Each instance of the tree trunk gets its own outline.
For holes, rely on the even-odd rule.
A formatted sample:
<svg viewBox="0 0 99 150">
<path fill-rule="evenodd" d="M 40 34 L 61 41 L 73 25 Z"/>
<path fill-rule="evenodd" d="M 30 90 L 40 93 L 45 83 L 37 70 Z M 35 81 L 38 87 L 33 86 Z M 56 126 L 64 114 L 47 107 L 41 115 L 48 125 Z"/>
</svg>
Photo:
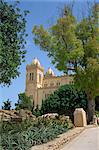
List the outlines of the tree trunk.
<svg viewBox="0 0 99 150">
<path fill-rule="evenodd" d="M 88 123 L 92 122 L 93 121 L 93 117 L 95 113 L 95 100 L 90 97 L 89 99 L 88 97 Z"/>
</svg>

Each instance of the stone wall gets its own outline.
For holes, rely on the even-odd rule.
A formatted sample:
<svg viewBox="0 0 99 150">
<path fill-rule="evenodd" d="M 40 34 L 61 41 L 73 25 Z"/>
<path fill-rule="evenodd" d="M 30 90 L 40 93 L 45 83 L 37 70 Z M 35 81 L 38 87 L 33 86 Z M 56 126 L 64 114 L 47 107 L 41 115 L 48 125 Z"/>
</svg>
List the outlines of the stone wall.
<svg viewBox="0 0 99 150">
<path fill-rule="evenodd" d="M 0 121 L 16 121 L 21 122 L 23 120 L 28 119 L 35 120 L 36 118 L 33 114 L 32 116 L 32 112 L 29 112 L 31 111 L 20 109 L 22 110 L 15 111 L 17 110 L 0 110 Z"/>
</svg>

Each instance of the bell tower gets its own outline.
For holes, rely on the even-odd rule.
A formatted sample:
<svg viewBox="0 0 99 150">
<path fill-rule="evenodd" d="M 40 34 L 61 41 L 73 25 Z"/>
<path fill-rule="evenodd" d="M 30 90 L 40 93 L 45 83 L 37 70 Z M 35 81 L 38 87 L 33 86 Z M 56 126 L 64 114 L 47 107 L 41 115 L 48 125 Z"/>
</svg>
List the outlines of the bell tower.
<svg viewBox="0 0 99 150">
<path fill-rule="evenodd" d="M 31 100 L 34 101 L 34 102 L 35 107 L 38 103 L 38 93 L 37 89 L 40 88 L 42 88 L 44 75 L 44 69 L 41 65 L 38 59 L 36 58 L 35 57 L 31 64 L 26 66 L 26 91 L 25 91 L 27 96 L 30 96 Z"/>
</svg>

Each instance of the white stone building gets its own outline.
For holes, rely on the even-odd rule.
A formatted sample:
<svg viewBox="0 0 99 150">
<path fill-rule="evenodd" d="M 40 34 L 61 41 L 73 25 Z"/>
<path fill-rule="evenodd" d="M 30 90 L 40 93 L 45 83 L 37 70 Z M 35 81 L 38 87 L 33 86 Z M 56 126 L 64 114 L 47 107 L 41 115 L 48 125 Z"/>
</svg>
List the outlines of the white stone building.
<svg viewBox="0 0 99 150">
<path fill-rule="evenodd" d="M 38 59 L 36 57 L 32 62 L 31 64 L 26 66 L 26 95 L 31 97 L 32 101 L 34 101 L 35 106 L 39 105 L 40 106 L 42 102 L 42 100 L 46 99 L 49 95 L 59 88 L 59 86 L 66 84 L 69 84 L 73 82 L 73 80 L 72 76 L 65 75 L 61 76 L 56 76 L 51 68 L 48 68 L 47 72 L 44 75 L 44 67 L 42 66 L 41 65 Z"/>
</svg>

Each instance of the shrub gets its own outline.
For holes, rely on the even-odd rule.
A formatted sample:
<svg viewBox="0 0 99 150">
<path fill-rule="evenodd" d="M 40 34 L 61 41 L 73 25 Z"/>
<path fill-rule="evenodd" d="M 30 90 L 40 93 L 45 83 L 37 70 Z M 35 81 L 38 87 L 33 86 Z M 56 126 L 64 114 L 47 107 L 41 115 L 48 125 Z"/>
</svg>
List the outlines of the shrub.
<svg viewBox="0 0 99 150">
<path fill-rule="evenodd" d="M 25 150 L 29 149 L 33 146 L 39 144 L 45 143 L 49 141 L 54 139 L 55 138 L 60 134 L 65 132 L 69 129 L 73 127 L 73 124 L 69 125 L 69 122 L 67 121 L 63 121 L 60 119 L 49 119 L 39 118 L 34 122 L 30 122 L 26 121 L 16 125 L 16 124 L 11 123 L 7 122 L 2 122 L 0 128 L 1 143 L 0 147 L 1 146 L 3 150 Z"/>
<path fill-rule="evenodd" d="M 73 85 L 63 85 L 65 86 L 61 86 L 58 90 L 53 93 L 55 94 L 51 94 L 45 101 L 42 101 L 41 112 L 41 114 L 52 113 L 64 114 L 71 117 L 72 119 L 73 117 L 73 113 L 76 107 L 77 108 L 84 108 L 85 111 L 87 108 L 87 98 L 85 92 L 77 90 L 75 86 Z"/>
<path fill-rule="evenodd" d="M 22 93 L 18 94 L 18 102 L 16 104 L 15 102 L 16 110 L 21 109 L 23 109 L 32 110 L 33 108 L 34 107 L 30 97 L 26 96 L 26 94 L 25 93 Z"/>
</svg>

